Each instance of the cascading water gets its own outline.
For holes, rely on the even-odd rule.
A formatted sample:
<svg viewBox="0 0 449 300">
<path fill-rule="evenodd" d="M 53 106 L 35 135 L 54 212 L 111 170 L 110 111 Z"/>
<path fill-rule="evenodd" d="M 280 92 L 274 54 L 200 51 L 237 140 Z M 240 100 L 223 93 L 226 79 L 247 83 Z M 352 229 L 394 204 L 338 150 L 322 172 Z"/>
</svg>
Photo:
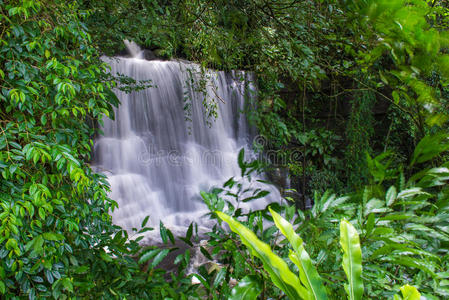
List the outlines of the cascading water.
<svg viewBox="0 0 449 300">
<path fill-rule="evenodd" d="M 229 73 L 209 71 L 201 75 L 199 65 L 176 61 L 150 61 L 134 58 L 105 58 L 113 74 L 121 73 L 137 80 L 150 80 L 153 87 L 140 91 L 127 94 L 121 91 L 115 91 L 122 104 L 115 111 L 115 122 L 105 117 L 103 129 L 104 135 L 95 140 L 94 163 L 98 170 L 107 174 L 112 190 L 110 197 L 118 202 L 119 208 L 113 212 L 113 221 L 128 230 L 134 227 L 138 228 L 145 216 L 150 215 L 150 224 L 158 226 L 160 220 L 170 227 L 186 226 L 193 221 L 201 223 L 200 218 L 207 210 L 199 196 L 200 189 L 206 190 L 216 184 L 221 184 L 227 179 L 240 173 L 237 163 L 237 156 L 240 148 L 247 147 L 251 139 L 251 131 L 243 114 L 239 113 L 244 109 L 245 97 L 249 97 L 252 89 L 251 76 L 242 72 L 233 72 Z M 210 105 L 215 103 L 218 115 L 215 119 L 207 115 L 211 110 Z M 194 88 L 200 84 L 205 90 L 198 90 Z"/>
</svg>

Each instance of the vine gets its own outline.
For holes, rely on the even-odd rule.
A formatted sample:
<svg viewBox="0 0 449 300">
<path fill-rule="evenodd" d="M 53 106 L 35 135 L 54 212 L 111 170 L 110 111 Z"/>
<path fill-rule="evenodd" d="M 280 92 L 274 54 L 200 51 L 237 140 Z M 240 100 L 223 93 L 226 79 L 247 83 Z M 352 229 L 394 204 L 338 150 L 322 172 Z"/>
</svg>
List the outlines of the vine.
<svg viewBox="0 0 449 300">
<path fill-rule="evenodd" d="M 374 134 L 374 123 L 373 110 L 376 100 L 375 96 L 373 92 L 364 90 L 356 93 L 354 98 L 351 101 L 351 111 L 346 130 L 346 137 L 348 144 L 345 153 L 345 159 L 347 163 L 347 167 L 346 170 L 348 183 L 354 187 L 361 186 L 366 182 L 368 174 L 366 166 L 366 153 L 372 153 L 371 143 L 370 141 Z"/>
</svg>

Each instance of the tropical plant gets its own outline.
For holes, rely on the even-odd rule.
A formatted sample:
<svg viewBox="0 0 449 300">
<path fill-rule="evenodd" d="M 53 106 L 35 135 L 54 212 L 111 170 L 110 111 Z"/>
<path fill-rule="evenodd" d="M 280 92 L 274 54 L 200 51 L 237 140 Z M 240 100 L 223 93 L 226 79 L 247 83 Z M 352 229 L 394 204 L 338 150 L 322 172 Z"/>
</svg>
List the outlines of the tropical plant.
<svg viewBox="0 0 449 300">
<path fill-rule="evenodd" d="M 252 199 L 238 195 L 244 192 L 250 195 L 264 191 L 263 186 L 246 188 L 235 177 L 227 181 L 224 186 L 239 186 L 238 192 L 215 189 L 213 193 L 203 193 L 203 197 L 211 210 L 211 217 L 243 219 L 248 229 L 235 225 L 257 241 L 247 238 L 243 242 L 251 251 L 246 253 L 236 241 L 235 235 L 215 225 L 210 235 L 209 244 L 214 248 L 213 253 L 226 267 L 228 276 L 246 280 L 235 289 L 255 295 L 257 290 L 266 296 L 277 296 L 275 287 L 279 287 L 292 297 L 301 292 L 305 295 L 311 293 L 300 271 L 298 280 L 291 276 L 291 270 L 285 268 L 287 260 L 297 265 L 298 261 L 283 245 L 276 234 L 277 227 L 287 237 L 294 251 L 304 255 L 310 253 L 315 259 L 315 267 L 329 297 L 340 299 L 344 297 L 343 285 L 345 274 L 357 274 L 356 269 L 338 267 L 346 262 L 348 255 L 341 254 L 341 247 L 348 253 L 352 228 L 339 220 L 346 219 L 358 228 L 364 264 L 362 278 L 364 282 L 364 298 L 395 298 L 396 291 L 402 286 L 404 295 L 408 293 L 407 283 L 418 287 L 424 297 L 431 299 L 445 298 L 448 292 L 446 284 L 447 280 L 448 234 L 448 192 L 447 183 L 449 172 L 444 162 L 441 167 L 421 167 L 432 160 L 436 161 L 447 148 L 447 137 L 439 134 L 425 137 L 417 146 L 408 166 L 393 165 L 390 152 L 368 159 L 368 171 L 371 175 L 370 184 L 360 192 L 338 197 L 329 191 L 321 195 L 315 192 L 313 208 L 305 211 L 297 210 L 287 201 L 281 204 L 271 203 L 266 209 L 244 212 L 226 199 L 230 195 L 239 199 Z M 280 272 L 272 267 L 266 274 L 259 269 L 269 263 L 271 258 L 285 273 L 293 289 L 282 282 Z M 242 155 L 238 164 L 246 171 L 253 170 L 247 166 L 257 164 L 245 162 Z M 258 250 L 277 252 L 278 258 L 274 258 L 265 253 L 254 252 L 257 245 Z M 420 170 L 407 181 L 404 174 L 411 169 Z M 294 225 L 294 229 L 277 217 L 281 214 Z M 347 290 L 356 296 L 361 287 L 353 289 L 349 283 Z M 299 234 L 308 242 L 306 246 L 300 243 Z M 262 262 L 253 259 L 251 255 L 261 258 Z M 273 286 L 267 285 L 267 280 L 273 280 Z M 351 281 L 354 288 L 358 286 L 356 281 Z M 216 210 L 226 212 L 214 214 Z M 303 288 L 297 285 L 299 279 Z M 272 225 L 273 218 L 276 226 Z"/>
<path fill-rule="evenodd" d="M 250 249 L 252 254 L 261 260 L 264 268 L 267 272 L 275 285 L 285 292 L 289 299 L 310 299 L 321 300 L 328 299 L 327 292 L 322 280 L 312 262 L 305 248 L 302 239 L 296 234 L 292 225 L 278 214 L 272 210 L 270 210 L 277 228 L 281 231 L 288 241 L 293 251 L 290 250 L 289 258 L 296 266 L 299 271 L 299 275 L 294 274 L 289 268 L 287 263 L 273 252 L 268 245 L 259 240 L 253 232 L 231 217 L 221 212 L 216 212 L 220 219 L 226 222 L 230 226 L 231 230 L 238 234 L 245 245 Z M 348 283 L 344 286 L 349 300 L 360 300 L 363 296 L 362 265 L 362 256 L 358 234 L 355 228 L 346 220 L 340 221 L 340 243 L 344 253 L 342 265 L 347 277 Z M 255 284 L 248 283 L 249 278 L 245 278 L 243 286 L 247 286 L 247 289 L 242 288 L 242 285 L 238 285 L 233 293 L 234 298 L 238 293 L 243 299 L 256 299 L 257 295 L 255 287 Z M 400 288 L 404 298 L 418 300 L 420 299 L 420 295 L 416 288 L 409 286 L 405 286 Z M 394 299 L 400 299 L 398 295 Z M 251 293 L 247 290 L 251 289 Z"/>
<path fill-rule="evenodd" d="M 447 298 L 447 289 L 445 285 L 445 262 L 448 253 L 447 236 L 447 163 L 443 163 L 440 167 L 422 167 L 426 162 L 439 160 L 441 153 L 448 149 L 446 139 L 439 134 L 435 136 L 427 136 L 418 144 L 408 166 L 393 164 L 392 153 L 385 153 L 373 158 L 368 157 L 368 170 L 370 174 L 370 184 L 360 192 L 338 197 L 328 191 L 322 195 L 315 193 L 314 204 L 310 211 L 298 211 L 298 218 L 293 222 L 298 226 L 296 231 L 308 241 L 309 253 L 321 263 L 317 265 L 324 279 L 334 294 L 338 293 L 338 287 L 332 285 L 343 276 L 336 266 L 342 258 L 338 253 L 337 221 L 345 217 L 359 228 L 364 264 L 365 293 L 370 297 L 391 297 L 397 288 L 410 282 L 417 286 L 424 296 L 433 299 L 437 297 Z M 404 174 L 412 169 L 419 170 L 407 180 Z M 390 290 L 389 286 L 393 281 L 396 287 Z M 421 167 L 417 167 L 418 160 Z"/>
<path fill-rule="evenodd" d="M 143 249 L 138 243 L 141 238 L 130 239 L 127 232 L 112 223 L 110 213 L 118 204 L 107 196 L 110 189 L 105 176 L 94 172 L 89 165 L 94 135 L 99 133 L 96 128 L 104 116 L 114 117 L 112 107 L 119 103 L 112 90 L 116 85 L 91 40 L 84 22 L 86 14 L 75 1 L 0 1 L 0 205 L 0 299 L 73 298 L 111 299 L 115 298 L 162 299 L 171 291 L 164 275 L 151 268 L 152 276 L 141 270 L 138 261 Z M 173 279 L 171 287 L 176 287 L 178 297 L 185 297 L 193 288 L 181 279 Z M 149 230 L 145 227 L 146 219 L 137 233 Z"/>
</svg>

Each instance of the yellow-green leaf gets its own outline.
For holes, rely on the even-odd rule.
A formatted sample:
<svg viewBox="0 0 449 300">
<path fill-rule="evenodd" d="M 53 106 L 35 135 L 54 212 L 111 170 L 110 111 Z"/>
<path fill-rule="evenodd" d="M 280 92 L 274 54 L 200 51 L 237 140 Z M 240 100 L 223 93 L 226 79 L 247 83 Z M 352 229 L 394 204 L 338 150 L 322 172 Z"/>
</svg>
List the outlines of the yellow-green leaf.
<svg viewBox="0 0 449 300">
<path fill-rule="evenodd" d="M 273 217 L 276 226 L 289 241 L 296 253 L 290 253 L 289 258 L 298 268 L 301 282 L 307 289 L 310 294 L 310 299 L 323 300 L 328 299 L 322 280 L 312 262 L 308 254 L 303 245 L 303 241 L 295 232 L 292 225 L 273 210 L 269 209 Z"/>
<path fill-rule="evenodd" d="M 309 293 L 302 285 L 298 277 L 289 269 L 287 264 L 281 258 L 271 251 L 269 245 L 259 240 L 254 233 L 239 222 L 235 220 L 231 217 L 221 212 L 216 212 L 219 218 L 227 223 L 233 231 L 239 235 L 243 243 L 250 249 L 252 254 L 257 257 L 263 262 L 264 268 L 269 274 L 271 279 L 275 285 L 285 292 L 290 299 L 308 299 Z"/>
<path fill-rule="evenodd" d="M 340 223 L 340 243 L 344 253 L 342 265 L 347 277 L 349 284 L 345 285 L 345 288 L 350 300 L 361 300 L 363 295 L 362 266 L 362 254 L 360 245 L 359 236 L 355 228 L 346 220 L 342 220 Z"/>
<path fill-rule="evenodd" d="M 403 300 L 420 300 L 421 296 L 421 295 L 418 290 L 414 287 L 407 284 L 408 285 L 405 285 L 400 288 L 403 298 Z"/>
</svg>

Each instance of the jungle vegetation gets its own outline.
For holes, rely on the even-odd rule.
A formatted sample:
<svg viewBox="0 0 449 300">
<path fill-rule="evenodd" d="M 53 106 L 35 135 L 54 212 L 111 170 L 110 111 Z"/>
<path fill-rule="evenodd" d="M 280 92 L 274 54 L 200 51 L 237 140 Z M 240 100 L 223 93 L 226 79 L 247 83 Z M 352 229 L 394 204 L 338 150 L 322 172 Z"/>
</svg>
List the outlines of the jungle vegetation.
<svg viewBox="0 0 449 300">
<path fill-rule="evenodd" d="M 449 299 L 449 156 L 448 124 L 449 118 L 449 7 L 443 0 L 111 0 L 0 0 L 0 298 L 13 299 L 366 299 Z M 110 213 L 118 204 L 108 197 L 109 186 L 106 176 L 94 172 L 89 165 L 96 126 L 104 115 L 113 117 L 113 107 L 120 104 L 111 89 L 120 87 L 130 91 L 145 87 L 127 78 L 115 77 L 101 59 L 102 55 L 116 56 L 124 50 L 124 39 L 136 42 L 162 59 L 185 59 L 199 63 L 202 67 L 228 71 L 238 69 L 254 72 L 258 89 L 257 101 L 248 103 L 247 117 L 265 139 L 262 151 L 275 150 L 279 157 L 272 164 L 289 171 L 303 199 L 290 198 L 259 211 L 246 212 L 235 208 L 224 196 L 231 194 L 238 201 L 250 201 L 266 196 L 265 191 L 246 189 L 245 184 L 265 167 L 257 161 L 245 161 L 243 151 L 238 160 L 245 182 L 230 179 L 221 186 L 201 194 L 215 223 L 201 252 L 221 264 L 200 267 L 196 274 L 186 274 L 191 256 L 190 250 L 176 257 L 177 272 L 170 272 L 157 266 L 175 248 L 175 239 L 192 246 L 198 240 L 193 223 L 183 237 L 176 237 L 162 225 L 159 232 L 166 247 L 142 245 L 112 223 Z M 305 211 L 300 202 L 311 197 L 313 206 Z M 146 218 L 137 232 L 149 231 Z M 289 155 L 297 150 L 302 157 Z"/>
</svg>

